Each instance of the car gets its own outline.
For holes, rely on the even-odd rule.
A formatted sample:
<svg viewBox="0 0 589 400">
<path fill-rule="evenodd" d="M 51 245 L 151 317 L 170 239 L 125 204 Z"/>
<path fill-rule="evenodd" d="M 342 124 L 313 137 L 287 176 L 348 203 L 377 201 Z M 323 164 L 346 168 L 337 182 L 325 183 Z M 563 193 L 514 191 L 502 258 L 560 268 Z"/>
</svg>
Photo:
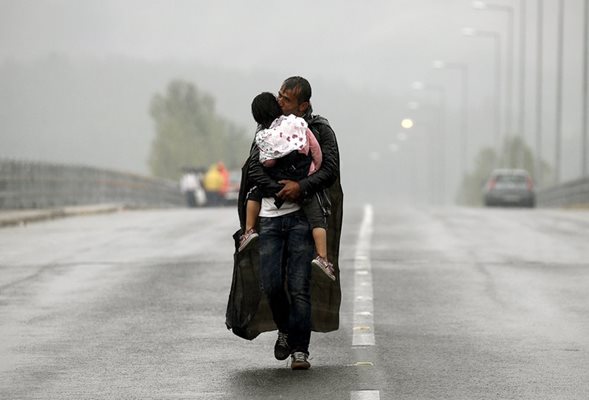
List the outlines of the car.
<svg viewBox="0 0 589 400">
<path fill-rule="evenodd" d="M 529 173 L 523 169 L 497 169 L 493 170 L 484 187 L 483 192 L 485 206 L 489 207 L 494 206 L 504 206 L 535 207 L 536 202 L 536 198 L 533 181 Z"/>
</svg>

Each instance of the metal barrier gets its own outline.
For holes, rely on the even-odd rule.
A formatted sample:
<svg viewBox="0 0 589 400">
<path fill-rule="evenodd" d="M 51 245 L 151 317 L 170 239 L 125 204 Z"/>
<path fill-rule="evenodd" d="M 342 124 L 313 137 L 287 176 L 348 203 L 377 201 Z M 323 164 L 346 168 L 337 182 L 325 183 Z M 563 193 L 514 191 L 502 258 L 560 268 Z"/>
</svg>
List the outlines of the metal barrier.
<svg viewBox="0 0 589 400">
<path fill-rule="evenodd" d="M 89 167 L 37 162 L 30 162 L 10 160 L 0 160 L 0 209 L 28 209 L 111 203 L 121 203 L 128 206 L 165 207 L 184 205 L 185 201 L 177 182 L 161 179 Z"/>
<path fill-rule="evenodd" d="M 589 207 L 589 177 L 585 177 L 577 180 L 571 181 L 558 185 L 544 189 L 540 189 L 537 193 L 537 205 L 540 207 Z"/>
<path fill-rule="evenodd" d="M 0 160 L 0 209 L 29 209 L 112 203 L 121 203 L 127 206 L 162 207 L 185 206 L 185 199 L 177 182 L 168 180 L 90 167 L 49 163 L 8 160 Z M 589 207 L 589 176 L 537 191 L 537 206 L 542 207 Z"/>
</svg>

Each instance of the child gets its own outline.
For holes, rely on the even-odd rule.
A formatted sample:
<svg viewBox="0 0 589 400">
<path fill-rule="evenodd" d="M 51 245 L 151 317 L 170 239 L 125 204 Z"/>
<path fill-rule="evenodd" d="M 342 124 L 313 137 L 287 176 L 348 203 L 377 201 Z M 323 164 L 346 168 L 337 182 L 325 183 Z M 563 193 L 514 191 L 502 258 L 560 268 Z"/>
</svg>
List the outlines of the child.
<svg viewBox="0 0 589 400">
<path fill-rule="evenodd" d="M 283 116 L 282 111 L 273 93 L 265 92 L 255 97 L 252 103 L 252 113 L 255 120 L 261 127 L 256 134 L 255 141 L 260 153 L 260 161 L 270 175 L 275 177 L 278 173 L 281 179 L 288 179 L 297 180 L 318 170 L 322 160 L 321 149 L 313 133 L 308 129 L 306 121 L 302 118 L 293 115 Z M 336 279 L 333 264 L 327 260 L 327 249 L 326 220 L 323 208 L 318 195 L 314 195 L 310 200 L 304 201 L 302 207 L 311 225 L 317 256 L 312 260 L 312 264 L 319 268 L 332 280 Z M 261 206 L 262 193 L 255 188 L 248 193 L 246 209 L 246 221 L 245 232 L 241 237 L 238 251 L 242 251 L 259 236 L 254 228 Z M 278 209 L 282 204 L 282 199 L 275 199 L 275 204 Z M 304 155 L 302 163 L 297 161 L 297 153 Z M 297 171 L 302 171 L 303 176 L 297 176 Z M 275 171 L 280 168 L 280 172 Z M 293 174 L 289 176 L 284 174 Z"/>
</svg>

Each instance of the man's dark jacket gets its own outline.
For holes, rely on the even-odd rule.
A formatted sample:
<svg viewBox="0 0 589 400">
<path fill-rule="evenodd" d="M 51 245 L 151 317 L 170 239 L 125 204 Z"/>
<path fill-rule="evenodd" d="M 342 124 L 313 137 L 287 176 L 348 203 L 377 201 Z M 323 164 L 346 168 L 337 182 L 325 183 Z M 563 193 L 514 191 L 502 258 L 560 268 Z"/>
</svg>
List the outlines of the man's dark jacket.
<svg viewBox="0 0 589 400">
<path fill-rule="evenodd" d="M 312 331 L 327 332 L 337 330 L 339 326 L 339 311 L 341 300 L 339 257 L 339 250 L 343 213 L 343 194 L 340 182 L 339 151 L 335 134 L 326 118 L 312 114 L 310 109 L 304 117 L 310 129 L 315 135 L 322 149 L 323 159 L 319 170 L 299 181 L 302 195 L 307 198 L 322 190 L 326 189 L 331 205 L 331 211 L 328 217 L 328 230 L 327 234 L 328 258 L 333 262 L 336 272 L 337 281 L 332 281 L 316 268 L 312 269 L 311 289 Z M 245 226 L 246 196 L 254 181 L 267 193 L 277 193 L 283 187 L 268 176 L 259 162 L 259 152 L 254 144 L 250 154 L 242 169 L 242 177 L 238 205 L 238 211 L 241 229 L 233 235 L 235 243 L 234 266 L 232 282 L 226 314 L 226 326 L 236 335 L 249 340 L 253 339 L 263 332 L 277 329 L 274 323 L 269 306 L 260 286 L 258 269 L 259 265 L 259 250 L 257 244 L 238 254 L 239 237 Z"/>
</svg>

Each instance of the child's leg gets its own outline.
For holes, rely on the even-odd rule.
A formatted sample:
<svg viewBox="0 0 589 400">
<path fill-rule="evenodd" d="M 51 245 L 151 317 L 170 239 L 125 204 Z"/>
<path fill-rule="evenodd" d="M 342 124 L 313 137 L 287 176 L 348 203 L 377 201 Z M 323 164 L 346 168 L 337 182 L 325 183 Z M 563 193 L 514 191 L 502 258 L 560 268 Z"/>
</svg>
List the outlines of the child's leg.
<svg viewBox="0 0 589 400">
<path fill-rule="evenodd" d="M 245 228 L 246 232 L 251 229 L 255 227 L 257 220 L 261 207 L 261 203 L 255 200 L 249 199 L 246 205 L 246 224 Z"/>
<path fill-rule="evenodd" d="M 323 258 L 327 259 L 327 225 L 325 216 L 324 216 L 316 196 L 315 196 L 307 202 L 303 204 L 303 209 L 312 228 L 312 233 L 315 245 L 317 255 Z"/>
<path fill-rule="evenodd" d="M 334 282 L 337 279 L 336 272 L 332 263 L 328 261 L 327 254 L 327 226 L 326 217 L 323 213 L 318 201 L 315 196 L 309 203 L 302 206 L 312 228 L 312 233 L 318 258 L 314 258 L 311 262 L 312 265 L 317 267 Z"/>
<path fill-rule="evenodd" d="M 326 229 L 320 227 L 316 227 L 312 229 L 312 233 L 315 245 L 317 255 L 323 258 L 327 259 L 327 240 Z"/>
</svg>

